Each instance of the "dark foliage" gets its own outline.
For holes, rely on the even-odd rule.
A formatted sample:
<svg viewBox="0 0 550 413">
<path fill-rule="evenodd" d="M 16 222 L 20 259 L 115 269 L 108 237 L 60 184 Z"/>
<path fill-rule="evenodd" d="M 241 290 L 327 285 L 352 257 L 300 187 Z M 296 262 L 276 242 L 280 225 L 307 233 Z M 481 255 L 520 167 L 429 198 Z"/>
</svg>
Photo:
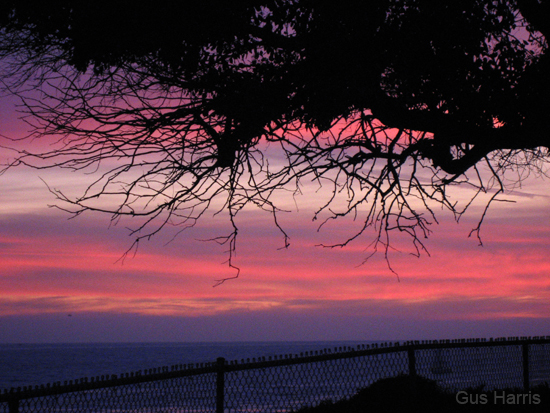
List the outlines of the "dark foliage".
<svg viewBox="0 0 550 413">
<path fill-rule="evenodd" d="M 485 391 L 481 388 L 464 390 L 467 396 L 462 393 L 457 399 L 457 391 L 449 391 L 439 386 L 436 381 L 418 376 L 401 375 L 393 378 L 381 379 L 368 387 L 360 390 L 351 398 L 338 401 L 326 401 L 315 407 L 309 407 L 298 410 L 298 413 L 388 413 L 418 412 L 429 413 L 454 412 L 547 412 L 550 405 L 550 390 L 548 385 L 537 386 L 527 392 L 517 389 L 510 389 Z M 503 394 L 507 395 L 507 403 L 503 403 Z"/>
<path fill-rule="evenodd" d="M 87 171 L 106 164 L 82 196 L 75 199 L 53 190 L 60 199 L 73 205 L 76 214 L 90 209 L 111 212 L 114 220 L 122 216 L 145 217 L 135 230 L 136 243 L 171 223 L 189 227 L 211 207 L 227 211 L 235 231 L 219 240 L 234 250 L 237 231 L 234 216 L 249 203 L 273 213 L 277 227 L 275 192 L 291 190 L 299 193 L 303 181 L 312 180 L 329 188 L 332 193 L 313 218 L 331 219 L 363 211 L 363 225 L 342 246 L 372 227 L 375 233 L 373 248 L 388 251 L 392 230 L 411 235 L 416 255 L 423 249 L 422 239 L 429 234 L 435 205 L 441 205 L 459 218 L 470 204 L 458 205 L 450 189 L 456 185 L 473 188 L 473 194 L 490 193 L 489 203 L 505 190 L 506 174 L 514 174 L 512 185 L 528 173 L 544 174 L 550 142 L 546 128 L 550 89 L 547 36 L 550 28 L 550 5 L 536 0 L 390 0 L 337 2 L 313 0 L 170 1 L 166 2 L 92 1 L 3 1 L 0 7 L 0 53 L 5 91 L 21 96 L 23 109 L 34 129 L 30 137 L 55 138 L 59 144 L 50 151 L 33 150 L 31 143 L 10 165 L 26 164 L 37 168 L 62 167 Z M 273 158 L 273 146 L 281 151 Z"/>
</svg>

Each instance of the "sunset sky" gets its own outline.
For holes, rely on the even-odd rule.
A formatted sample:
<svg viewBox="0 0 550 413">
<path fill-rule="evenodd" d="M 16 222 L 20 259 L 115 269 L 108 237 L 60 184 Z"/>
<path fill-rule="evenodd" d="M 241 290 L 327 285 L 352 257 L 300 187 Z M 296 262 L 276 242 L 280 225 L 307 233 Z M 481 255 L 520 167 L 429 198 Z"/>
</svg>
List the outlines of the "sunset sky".
<svg viewBox="0 0 550 413">
<path fill-rule="evenodd" d="M 170 242 L 176 230 L 169 228 L 150 241 L 142 243 L 135 257 L 119 260 L 133 242 L 125 225 L 109 226 L 109 216 L 88 214 L 69 221 L 69 214 L 47 206 L 56 203 L 43 181 L 67 192 L 78 191 L 87 177 L 62 171 L 39 171 L 16 167 L 0 177 L 0 343 L 31 342 L 326 340 L 394 340 L 538 335 L 550 335 L 550 196 L 547 180 L 531 177 L 504 198 L 516 202 L 494 203 L 482 228 L 483 247 L 468 233 L 476 225 L 485 204 L 481 198 L 459 224 L 442 210 L 426 244 L 430 254 L 417 258 L 403 251 L 389 255 L 395 274 L 390 271 L 381 253 L 362 265 L 368 253 L 368 235 L 342 249 L 322 249 L 316 244 L 343 241 L 358 224 L 347 219 L 317 232 L 318 224 L 310 220 L 323 195 L 307 191 L 297 199 L 298 210 L 280 215 L 281 223 L 290 236 L 291 247 L 281 250 L 284 242 L 270 215 L 252 209 L 241 212 L 237 220 L 240 230 L 235 261 L 242 271 L 240 277 L 213 288 L 217 280 L 236 274 L 225 264 L 227 247 L 201 240 L 228 233 L 228 221 L 211 215 Z M 25 127 L 13 110 L 13 102 L 4 98 L 0 107 L 0 134 L 12 137 L 22 136 Z M 2 163 L 13 155 L 6 149 L 0 149 Z"/>
</svg>

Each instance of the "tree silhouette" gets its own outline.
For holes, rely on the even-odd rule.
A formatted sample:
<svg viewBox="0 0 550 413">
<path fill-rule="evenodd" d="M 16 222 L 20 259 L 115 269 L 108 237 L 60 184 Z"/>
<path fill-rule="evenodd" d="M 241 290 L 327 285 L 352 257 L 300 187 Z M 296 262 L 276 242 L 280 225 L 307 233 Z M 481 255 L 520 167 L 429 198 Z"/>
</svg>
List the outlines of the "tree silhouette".
<svg viewBox="0 0 550 413">
<path fill-rule="evenodd" d="M 374 232 L 373 252 L 382 249 L 387 256 L 392 232 L 408 233 L 418 254 L 424 249 L 422 239 L 430 234 L 429 223 L 436 220 L 434 205 L 441 205 L 459 218 L 471 203 L 458 204 L 449 191 L 454 186 L 474 188 L 472 199 L 480 193 L 490 193 L 489 205 L 505 188 L 505 174 L 514 173 L 516 184 L 525 171 L 543 174 L 550 146 L 546 122 L 550 89 L 547 36 L 550 29 L 550 4 L 536 0 L 390 0 L 337 2 L 314 0 L 163 2 L 100 1 L 75 3 L 67 0 L 45 1 L 4 1 L 0 7 L 2 81 L 6 91 L 21 97 L 26 119 L 35 128 L 28 138 L 55 139 L 58 144 L 47 150 L 31 143 L 9 165 L 98 171 L 83 195 L 73 199 L 52 188 L 74 215 L 91 210 L 112 213 L 114 221 L 122 216 L 144 217 L 134 230 L 136 243 L 158 232 L 169 223 L 189 227 L 211 208 L 227 211 L 234 231 L 216 241 L 229 244 L 230 264 L 238 230 L 234 218 L 249 203 L 272 213 L 287 246 L 289 239 L 277 220 L 276 192 L 299 191 L 303 182 L 312 180 L 332 191 L 332 197 L 316 211 L 315 218 L 333 219 L 363 211 L 365 217 L 360 230 L 338 245 L 345 245 L 372 227 Z"/>
</svg>

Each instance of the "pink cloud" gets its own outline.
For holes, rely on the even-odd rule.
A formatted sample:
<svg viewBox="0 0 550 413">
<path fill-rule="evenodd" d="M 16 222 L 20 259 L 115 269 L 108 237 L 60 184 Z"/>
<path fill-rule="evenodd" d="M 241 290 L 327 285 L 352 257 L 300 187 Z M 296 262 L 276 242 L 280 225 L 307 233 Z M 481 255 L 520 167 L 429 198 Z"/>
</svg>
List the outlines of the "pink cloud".
<svg viewBox="0 0 550 413">
<path fill-rule="evenodd" d="M 518 326 L 526 320 L 544 320 L 549 318 L 550 282 L 548 197 L 540 196 L 546 189 L 534 180 L 522 190 L 510 195 L 518 204 L 494 205 L 482 229 L 484 248 L 467 235 L 480 214 L 478 205 L 459 226 L 442 212 L 440 226 L 433 225 L 434 234 L 425 243 L 432 256 L 413 257 L 407 240 L 396 236 L 395 243 L 403 252 L 390 252 L 391 264 L 399 278 L 389 270 L 381 253 L 362 265 L 370 251 L 366 248 L 374 234 L 367 233 L 344 249 L 325 249 L 314 246 L 345 241 L 362 223 L 345 220 L 331 223 L 318 232 L 318 222 L 311 222 L 313 205 L 319 205 L 311 187 L 304 190 L 305 196 L 298 199 L 300 210 L 280 214 L 280 222 L 291 237 L 289 250 L 279 250 L 284 241 L 269 215 L 246 209 L 237 219 L 240 230 L 234 262 L 241 270 L 241 277 L 212 289 L 216 280 L 232 276 L 236 273 L 225 264 L 227 247 L 197 240 L 228 233 L 228 222 L 210 216 L 166 245 L 178 228 L 172 229 L 141 245 L 135 257 L 117 263 L 133 240 L 124 227 L 129 221 L 110 229 L 108 216 L 90 215 L 67 221 L 67 215 L 45 208 L 54 200 L 33 170 L 8 171 L 0 182 L 0 190 L 4 195 L 0 208 L 0 317 L 36 317 L 69 313 L 98 318 L 122 314 L 134 320 L 144 317 L 163 317 L 167 320 L 194 318 L 222 327 L 227 319 L 234 323 L 243 320 L 262 325 L 243 327 L 230 337 L 256 338 L 254 331 L 263 332 L 258 336 L 275 338 L 282 328 L 277 317 L 295 327 L 286 337 L 302 338 L 297 320 L 311 323 L 317 337 L 323 337 L 323 317 L 332 320 L 329 325 L 348 339 L 352 331 L 343 325 L 348 323 L 392 335 L 391 327 L 380 326 L 387 320 L 405 330 L 407 322 L 424 326 L 420 331 L 431 332 L 430 322 L 452 331 L 445 323 L 455 321 L 479 323 L 508 320 Z M 43 176 L 53 186 L 77 192 L 78 176 L 52 170 Z M 208 336 L 201 326 L 188 324 L 194 338 Z M 281 202 L 293 209 L 293 199 L 281 197 Z M 20 126 L 11 125 L 10 132 L 21 133 Z"/>
<path fill-rule="evenodd" d="M 59 224 L 59 217 L 53 215 L 37 218 L 12 216 L 7 228 L 0 236 L 2 256 L 0 286 L 3 292 L 0 314 L 30 314 L 67 311 L 76 312 L 94 311 L 165 315 L 203 315 L 243 311 L 267 312 L 285 308 L 291 312 L 358 314 L 369 316 L 398 315 L 431 319 L 484 319 L 518 317 L 545 317 L 550 314 L 542 303 L 549 299 L 550 281 L 546 276 L 550 265 L 544 253 L 546 245 L 537 242 L 546 240 L 547 228 L 538 226 L 526 227 L 524 232 L 530 241 L 521 243 L 521 249 L 510 249 L 516 243 L 509 229 L 488 222 L 486 229 L 498 242 L 488 241 L 482 249 L 473 241 L 461 236 L 464 228 L 448 223 L 442 224 L 431 243 L 432 256 L 418 259 L 404 254 L 393 254 L 392 264 L 399 273 L 399 279 L 388 270 L 383 259 L 376 257 L 360 267 L 365 251 L 353 245 L 350 249 L 327 250 L 314 247 L 314 240 L 307 234 L 295 233 L 291 249 L 279 251 L 277 239 L 261 226 L 243 231 L 236 262 L 241 268 L 241 277 L 213 289 L 214 280 L 234 274 L 223 264 L 223 249 L 214 244 L 198 242 L 191 237 L 181 237 L 169 245 L 154 241 L 143 245 L 136 257 L 127 259 L 123 265 L 117 262 L 129 241 L 121 231 L 95 225 L 95 220 L 86 218 Z M 37 228 L 36 219 L 42 220 L 42 228 Z"/>
</svg>

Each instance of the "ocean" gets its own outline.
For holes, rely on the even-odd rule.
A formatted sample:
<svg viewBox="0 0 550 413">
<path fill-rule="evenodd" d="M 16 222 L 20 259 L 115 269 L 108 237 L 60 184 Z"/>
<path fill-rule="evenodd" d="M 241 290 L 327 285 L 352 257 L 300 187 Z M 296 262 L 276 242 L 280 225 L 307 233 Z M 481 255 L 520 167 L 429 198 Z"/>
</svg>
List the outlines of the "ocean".
<svg viewBox="0 0 550 413">
<path fill-rule="evenodd" d="M 292 354 L 345 346 L 355 346 L 373 342 L 340 341 L 336 342 L 249 342 L 197 343 L 100 343 L 56 344 L 0 344 L 0 391 L 14 387 L 32 386 L 96 376 L 126 373 L 171 365 L 213 362 L 219 357 L 223 357 L 227 360 L 237 360 L 278 355 Z"/>
<path fill-rule="evenodd" d="M 416 348 L 412 356 L 407 349 L 364 353 L 360 352 L 352 357 L 341 357 L 296 364 L 279 363 L 268 368 L 228 370 L 222 379 L 225 407 L 231 411 L 289 411 L 308 405 L 314 405 L 324 400 L 338 400 L 351 396 L 361 389 L 383 378 L 408 372 L 412 363 L 417 374 L 434 380 L 450 391 L 483 386 L 487 389 L 521 388 L 524 380 L 524 349 L 528 350 L 528 375 L 531 386 L 550 382 L 550 344 L 530 344 L 526 348 L 519 342 L 496 342 L 463 347 L 437 348 Z M 61 381 L 134 372 L 178 364 L 190 364 L 213 362 L 219 357 L 224 357 L 227 361 L 296 354 L 326 349 L 339 352 L 370 342 L 242 342 L 238 343 L 129 343 L 79 344 L 0 344 L 0 389 L 44 384 Z M 111 411 L 116 406 L 117 411 L 179 411 L 184 408 L 191 411 L 215 410 L 217 376 L 211 372 L 187 377 L 176 377 L 123 385 L 23 400 L 26 411 L 87 411 L 94 412 Z M 0 405 L 0 411 L 7 412 L 7 402 Z"/>
</svg>

